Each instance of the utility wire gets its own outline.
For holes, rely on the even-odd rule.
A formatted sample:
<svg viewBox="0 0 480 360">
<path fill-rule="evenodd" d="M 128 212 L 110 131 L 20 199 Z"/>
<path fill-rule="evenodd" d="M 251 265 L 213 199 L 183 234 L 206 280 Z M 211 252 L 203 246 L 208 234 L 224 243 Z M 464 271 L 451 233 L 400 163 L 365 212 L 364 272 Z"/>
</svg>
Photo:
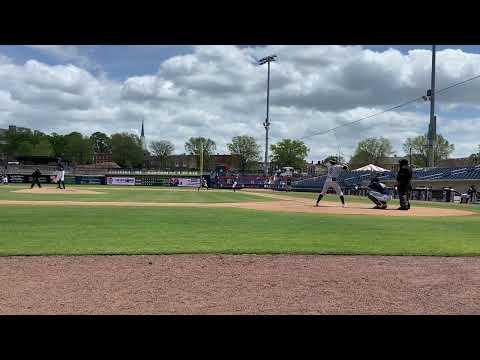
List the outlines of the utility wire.
<svg viewBox="0 0 480 360">
<path fill-rule="evenodd" d="M 339 128 L 351 125 L 362 121 L 388 112 L 402 107 L 420 100 L 424 98 L 424 96 L 420 96 L 416 98 L 397 105 L 376 113 L 366 116 L 354 121 L 346 123 L 324 131 L 316 132 L 310 135 L 306 136 L 300 138 L 300 140 L 307 139 L 316 136 L 326 134 Z M 475 76 L 467 79 L 461 82 L 453 84 L 447 87 L 438 90 L 433 93 L 438 94 L 460 85 L 461 85 L 474 80 L 480 78 L 480 74 Z"/>
</svg>

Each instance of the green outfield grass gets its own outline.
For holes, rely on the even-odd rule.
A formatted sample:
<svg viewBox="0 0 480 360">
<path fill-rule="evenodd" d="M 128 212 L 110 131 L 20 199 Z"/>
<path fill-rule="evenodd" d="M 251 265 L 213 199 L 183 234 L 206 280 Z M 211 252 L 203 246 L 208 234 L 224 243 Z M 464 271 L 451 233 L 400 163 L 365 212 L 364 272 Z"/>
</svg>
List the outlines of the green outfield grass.
<svg viewBox="0 0 480 360">
<path fill-rule="evenodd" d="M 238 209 L 141 208 L 16 206 L 0 206 L 0 255 L 56 255 L 105 254 L 171 254 L 175 253 L 282 254 L 364 254 L 387 255 L 443 255 L 447 256 L 480 255 L 480 215 L 448 218 L 349 216 L 269 212 Z"/>
<path fill-rule="evenodd" d="M 182 203 L 190 202 L 199 203 L 218 203 L 235 202 L 258 201 L 270 201 L 270 199 L 250 194 L 240 191 L 234 192 L 230 190 L 202 190 L 198 191 L 190 189 L 172 189 L 167 187 L 163 188 L 153 187 L 131 187 L 133 188 L 102 186 L 103 185 L 91 186 L 78 185 L 73 187 L 79 189 L 93 190 L 102 194 L 62 194 L 62 190 L 58 190 L 58 194 L 40 194 L 18 193 L 13 191 L 24 189 L 28 189 L 29 185 L 10 185 L 6 186 L 0 186 L 0 200 L 24 200 L 31 201 L 54 200 L 91 201 L 152 202 L 158 202 L 169 203 L 167 202 Z M 54 189 L 55 185 L 45 186 Z"/>
</svg>

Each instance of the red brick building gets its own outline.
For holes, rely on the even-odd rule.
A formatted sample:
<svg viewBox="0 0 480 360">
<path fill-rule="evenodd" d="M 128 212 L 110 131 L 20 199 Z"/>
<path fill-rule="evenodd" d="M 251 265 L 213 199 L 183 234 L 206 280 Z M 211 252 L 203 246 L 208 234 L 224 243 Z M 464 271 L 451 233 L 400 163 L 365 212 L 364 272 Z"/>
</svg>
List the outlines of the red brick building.
<svg viewBox="0 0 480 360">
<path fill-rule="evenodd" d="M 94 153 L 94 164 L 99 164 L 103 163 L 112 162 L 112 154 L 110 153 Z"/>
</svg>

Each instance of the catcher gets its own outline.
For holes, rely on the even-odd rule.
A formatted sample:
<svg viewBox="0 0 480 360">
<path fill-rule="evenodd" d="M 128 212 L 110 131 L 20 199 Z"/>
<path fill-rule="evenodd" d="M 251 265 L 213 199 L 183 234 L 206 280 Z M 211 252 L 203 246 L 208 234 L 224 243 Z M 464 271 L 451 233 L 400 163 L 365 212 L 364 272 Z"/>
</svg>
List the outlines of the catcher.
<svg viewBox="0 0 480 360">
<path fill-rule="evenodd" d="M 371 182 L 368 186 L 369 190 L 367 197 L 376 205 L 373 209 L 387 209 L 387 201 L 391 199 L 387 188 L 385 184 L 381 183 L 377 177 L 374 177 Z"/>
</svg>

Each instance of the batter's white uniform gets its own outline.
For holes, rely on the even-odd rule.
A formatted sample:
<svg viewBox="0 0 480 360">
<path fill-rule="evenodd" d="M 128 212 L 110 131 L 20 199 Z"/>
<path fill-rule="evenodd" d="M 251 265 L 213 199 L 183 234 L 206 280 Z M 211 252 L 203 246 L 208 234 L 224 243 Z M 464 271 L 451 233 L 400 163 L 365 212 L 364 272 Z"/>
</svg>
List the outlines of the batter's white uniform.
<svg viewBox="0 0 480 360">
<path fill-rule="evenodd" d="M 342 196 L 343 196 L 343 194 L 342 190 L 337 181 L 339 176 L 343 170 L 343 165 L 335 165 L 327 164 L 327 177 L 320 195 L 325 195 L 330 187 L 331 187 L 336 191 L 337 195 Z"/>
</svg>

